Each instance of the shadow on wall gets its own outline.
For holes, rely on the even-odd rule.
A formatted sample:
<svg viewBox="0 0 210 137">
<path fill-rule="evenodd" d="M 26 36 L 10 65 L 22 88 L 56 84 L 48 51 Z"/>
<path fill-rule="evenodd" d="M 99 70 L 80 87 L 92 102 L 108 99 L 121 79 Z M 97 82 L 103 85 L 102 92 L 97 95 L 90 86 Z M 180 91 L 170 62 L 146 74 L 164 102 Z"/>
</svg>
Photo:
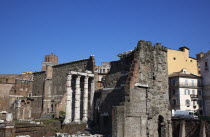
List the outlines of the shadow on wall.
<svg viewBox="0 0 210 137">
<path fill-rule="evenodd" d="M 107 135 L 113 134 L 112 133 L 112 110 L 113 106 L 120 106 L 122 101 L 123 102 L 124 102 L 126 93 L 124 87 L 126 83 L 126 80 L 128 76 L 132 62 L 133 58 L 133 53 L 131 53 L 128 57 L 124 58 L 121 58 L 121 60 L 111 62 L 111 67 L 109 72 L 105 80 L 104 84 L 104 88 L 99 90 L 96 92 L 94 101 L 95 107 L 95 112 L 94 116 L 95 118 L 95 122 L 97 126 L 100 130 L 100 133 Z"/>
</svg>

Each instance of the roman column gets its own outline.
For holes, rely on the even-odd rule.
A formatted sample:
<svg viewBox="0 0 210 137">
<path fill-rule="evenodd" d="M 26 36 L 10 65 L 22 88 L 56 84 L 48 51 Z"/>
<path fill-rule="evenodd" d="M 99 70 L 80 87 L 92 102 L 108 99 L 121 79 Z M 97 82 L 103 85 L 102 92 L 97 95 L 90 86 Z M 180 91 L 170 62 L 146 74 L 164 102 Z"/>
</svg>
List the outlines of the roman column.
<svg viewBox="0 0 210 137">
<path fill-rule="evenodd" d="M 94 109 L 93 102 L 94 96 L 95 88 L 94 75 L 93 78 L 91 81 L 91 93 L 90 97 L 91 95 L 90 100 L 90 107 L 91 111 L 90 109 L 91 113 L 90 119 L 93 120 L 93 113 Z"/>
<path fill-rule="evenodd" d="M 67 88 L 65 89 L 67 89 L 66 98 L 66 114 L 64 122 L 64 124 L 67 124 L 71 122 L 72 120 L 72 89 L 71 85 L 72 75 L 70 74 L 68 74 L 67 79 L 67 83 L 66 84 Z"/>
<path fill-rule="evenodd" d="M 81 103 L 80 98 L 81 94 L 80 83 L 80 77 L 82 76 L 77 76 L 76 80 L 76 84 L 75 97 L 75 109 L 74 122 L 78 122 L 79 124 L 80 120 L 80 101 Z"/>
<path fill-rule="evenodd" d="M 88 120 L 88 78 L 90 77 L 86 76 L 84 80 L 84 89 L 83 104 L 83 117 L 82 121 L 85 122 L 89 121 Z"/>
</svg>

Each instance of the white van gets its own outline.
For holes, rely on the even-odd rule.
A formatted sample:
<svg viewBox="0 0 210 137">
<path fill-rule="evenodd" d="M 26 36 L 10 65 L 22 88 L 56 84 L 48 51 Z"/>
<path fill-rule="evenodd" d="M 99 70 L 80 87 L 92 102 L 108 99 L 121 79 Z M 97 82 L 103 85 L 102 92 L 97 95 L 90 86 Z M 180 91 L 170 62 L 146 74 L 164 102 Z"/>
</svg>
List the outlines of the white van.
<svg viewBox="0 0 210 137">
<path fill-rule="evenodd" d="M 179 118 L 190 119 L 194 119 L 198 118 L 197 114 L 193 111 L 187 110 L 172 110 L 172 117 L 175 118 Z"/>
</svg>

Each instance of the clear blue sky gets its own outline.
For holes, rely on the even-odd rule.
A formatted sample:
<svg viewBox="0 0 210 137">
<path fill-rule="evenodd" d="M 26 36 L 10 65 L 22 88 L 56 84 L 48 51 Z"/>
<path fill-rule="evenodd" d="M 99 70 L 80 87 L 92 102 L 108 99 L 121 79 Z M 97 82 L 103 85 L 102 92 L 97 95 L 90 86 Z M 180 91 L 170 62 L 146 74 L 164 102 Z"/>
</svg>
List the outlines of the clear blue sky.
<svg viewBox="0 0 210 137">
<path fill-rule="evenodd" d="M 41 64 L 46 54 L 55 53 L 59 58 L 59 63 L 63 63 L 86 58 L 93 54 L 95 56 L 97 63 L 109 61 L 117 60 L 117 54 L 134 48 L 138 40 L 144 40 L 161 43 L 168 48 L 177 49 L 182 46 L 188 46 L 191 50 L 191 56 L 195 57 L 195 54 L 202 51 L 205 52 L 210 50 L 210 0 L 0 0 L 0 59 L 1 57 L 0 70 L 1 74 L 19 73 L 27 71 L 37 71 L 41 70 Z"/>
</svg>

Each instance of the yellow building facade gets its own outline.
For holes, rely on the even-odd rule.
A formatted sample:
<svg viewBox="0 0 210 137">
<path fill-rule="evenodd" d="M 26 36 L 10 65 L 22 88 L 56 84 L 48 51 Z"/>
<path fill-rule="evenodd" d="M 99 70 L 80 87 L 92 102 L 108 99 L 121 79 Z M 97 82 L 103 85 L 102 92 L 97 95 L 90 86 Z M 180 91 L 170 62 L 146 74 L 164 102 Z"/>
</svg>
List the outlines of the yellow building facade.
<svg viewBox="0 0 210 137">
<path fill-rule="evenodd" d="M 175 72 L 179 72 L 183 69 L 187 69 L 188 71 L 189 72 L 193 74 L 198 75 L 198 72 L 197 59 L 195 59 L 189 56 L 189 48 L 185 47 L 182 47 L 178 50 L 168 49 L 168 53 L 167 56 L 168 54 L 167 60 L 168 58 L 168 73 L 169 75 Z"/>
</svg>

